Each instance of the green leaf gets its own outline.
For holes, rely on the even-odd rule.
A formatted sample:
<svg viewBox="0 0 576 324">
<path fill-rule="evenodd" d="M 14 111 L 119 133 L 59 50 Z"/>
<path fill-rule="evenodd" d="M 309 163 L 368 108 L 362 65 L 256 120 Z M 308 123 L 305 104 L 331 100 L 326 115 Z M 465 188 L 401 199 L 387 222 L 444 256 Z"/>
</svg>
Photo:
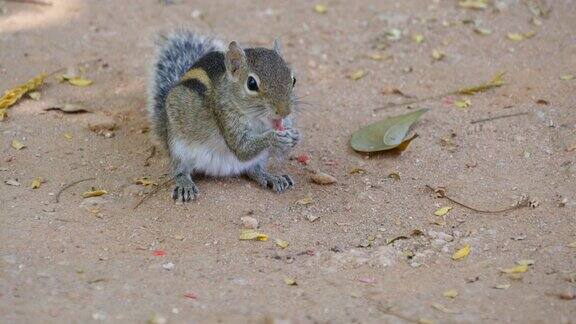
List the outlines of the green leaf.
<svg viewBox="0 0 576 324">
<path fill-rule="evenodd" d="M 350 143 L 353 149 L 359 152 L 375 152 L 393 149 L 397 147 L 403 143 L 411 125 L 419 119 L 421 115 L 429 109 L 420 109 L 420 110 L 410 113 L 385 119 L 381 121 L 368 125 L 355 132 L 352 136 Z"/>
</svg>

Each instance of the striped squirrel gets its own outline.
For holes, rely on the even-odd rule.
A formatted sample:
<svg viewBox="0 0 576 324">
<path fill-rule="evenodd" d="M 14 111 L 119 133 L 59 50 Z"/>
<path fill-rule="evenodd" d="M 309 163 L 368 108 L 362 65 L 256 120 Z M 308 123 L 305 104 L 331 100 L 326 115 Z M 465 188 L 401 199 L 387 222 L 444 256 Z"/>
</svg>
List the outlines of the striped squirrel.
<svg viewBox="0 0 576 324">
<path fill-rule="evenodd" d="M 177 201 L 186 202 L 197 198 L 199 191 L 192 178 L 195 173 L 219 177 L 245 175 L 262 186 L 280 193 L 294 186 L 294 181 L 288 174 L 275 175 L 268 172 L 266 166 L 268 159 L 271 155 L 283 155 L 298 143 L 301 134 L 293 126 L 291 113 L 297 102 L 293 90 L 296 83 L 292 71 L 281 56 L 279 43 L 275 40 L 273 49 L 259 48 L 242 48 L 234 41 L 226 48 L 221 41 L 207 37 L 197 35 L 189 31 L 181 30 L 163 37 L 159 44 L 150 87 L 148 111 L 155 135 L 168 151 L 171 162 L 171 173 L 175 181 L 172 198 Z"/>
</svg>

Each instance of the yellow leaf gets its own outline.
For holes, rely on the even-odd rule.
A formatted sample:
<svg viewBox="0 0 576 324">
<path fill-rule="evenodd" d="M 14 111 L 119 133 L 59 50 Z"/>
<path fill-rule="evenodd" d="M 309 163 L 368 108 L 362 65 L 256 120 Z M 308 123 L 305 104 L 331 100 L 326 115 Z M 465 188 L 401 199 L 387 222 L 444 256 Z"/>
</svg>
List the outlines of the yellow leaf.
<svg viewBox="0 0 576 324">
<path fill-rule="evenodd" d="M 567 81 L 572 80 L 576 78 L 574 75 L 568 74 L 570 75 L 564 75 L 560 76 L 560 79 L 564 81 Z"/>
<path fill-rule="evenodd" d="M 254 229 L 242 229 L 240 233 L 239 239 L 242 240 L 250 240 L 267 241 L 269 236 Z"/>
<path fill-rule="evenodd" d="M 433 49 L 431 54 L 433 59 L 437 61 L 442 60 L 445 56 L 445 54 L 439 50 L 437 49 Z"/>
<path fill-rule="evenodd" d="M 66 139 L 70 140 L 72 139 L 72 135 L 69 133 L 64 133 L 63 135 Z"/>
<path fill-rule="evenodd" d="M 85 79 L 77 77 L 75 78 L 66 79 L 70 84 L 75 86 L 84 87 L 91 85 L 94 82 L 91 80 Z"/>
<path fill-rule="evenodd" d="M 313 203 L 313 201 L 311 197 L 305 197 L 296 201 L 296 204 L 299 205 L 308 205 Z"/>
<path fill-rule="evenodd" d="M 467 244 L 461 248 L 454 253 L 452 257 L 453 260 L 459 260 L 464 258 L 470 254 L 471 248 L 469 244 Z"/>
<path fill-rule="evenodd" d="M 421 44 L 424 40 L 424 36 L 421 34 L 413 34 L 412 36 L 412 40 L 417 44 Z"/>
<path fill-rule="evenodd" d="M 107 191 L 105 190 L 92 190 L 90 191 L 84 192 L 82 195 L 83 198 L 87 198 L 101 196 L 107 194 Z"/>
<path fill-rule="evenodd" d="M 26 147 L 26 145 L 25 145 L 19 141 L 15 139 L 11 142 L 12 149 L 13 147 L 16 150 L 20 150 Z"/>
<path fill-rule="evenodd" d="M 454 102 L 455 106 L 462 109 L 467 108 L 471 106 L 471 100 L 467 98 L 465 98 L 461 100 L 457 100 Z"/>
<path fill-rule="evenodd" d="M 502 86 L 504 83 L 503 78 L 504 72 L 499 72 L 501 73 L 498 73 L 488 82 L 475 86 L 464 88 L 458 90 L 457 93 L 463 95 L 473 95 L 480 92 L 483 92 L 489 89 Z"/>
<path fill-rule="evenodd" d="M 317 4 L 313 6 L 315 12 L 319 14 L 325 14 L 328 10 L 327 6 L 323 4 Z"/>
<path fill-rule="evenodd" d="M 289 277 L 285 277 L 284 279 L 284 283 L 287 285 L 297 285 L 297 283 L 294 278 Z"/>
<path fill-rule="evenodd" d="M 573 242 L 569 244 L 568 243 L 568 247 L 576 249 L 576 241 L 574 242 Z"/>
<path fill-rule="evenodd" d="M 349 78 L 355 81 L 360 79 L 364 77 L 365 75 L 365 71 L 363 70 L 357 70 L 349 75 Z"/>
<path fill-rule="evenodd" d="M 38 189 L 40 187 L 42 180 L 40 177 L 36 177 L 32 182 L 30 186 L 33 189 Z"/>
<path fill-rule="evenodd" d="M 381 55 L 379 54 L 372 54 L 368 55 L 368 57 L 369 58 L 376 61 L 380 61 L 384 59 L 385 58 Z"/>
<path fill-rule="evenodd" d="M 525 273 L 528 269 L 528 265 L 524 265 L 518 265 L 511 268 L 503 269 L 501 269 L 501 272 L 508 274 L 512 274 Z"/>
<path fill-rule="evenodd" d="M 24 84 L 19 85 L 13 88 L 6 91 L 2 97 L 0 97 L 0 120 L 4 120 L 6 114 L 6 110 L 17 102 L 21 97 L 27 93 L 35 90 L 43 84 L 45 79 L 48 76 L 45 74 L 41 74 L 31 79 Z"/>
<path fill-rule="evenodd" d="M 514 41 L 518 42 L 521 41 L 531 38 L 536 35 L 536 32 L 532 31 L 524 33 L 508 33 L 507 36 L 508 39 Z"/>
<path fill-rule="evenodd" d="M 448 289 L 450 290 L 446 290 L 443 294 L 444 297 L 449 298 L 455 298 L 458 294 L 458 292 L 454 289 Z"/>
<path fill-rule="evenodd" d="M 280 239 L 276 239 L 275 242 L 277 246 L 283 249 L 287 248 L 289 244 L 288 242 Z"/>
<path fill-rule="evenodd" d="M 147 186 L 155 186 L 158 184 L 145 177 L 141 177 L 143 178 L 138 178 L 134 179 L 135 184 L 141 185 L 146 187 Z"/>
<path fill-rule="evenodd" d="M 447 214 L 453 207 L 449 206 L 445 206 L 438 209 L 434 212 L 434 215 L 439 216 L 443 216 Z"/>
<path fill-rule="evenodd" d="M 487 8 L 487 4 L 485 0 L 460 0 L 458 4 L 461 8 L 479 10 L 483 10 Z"/>
</svg>

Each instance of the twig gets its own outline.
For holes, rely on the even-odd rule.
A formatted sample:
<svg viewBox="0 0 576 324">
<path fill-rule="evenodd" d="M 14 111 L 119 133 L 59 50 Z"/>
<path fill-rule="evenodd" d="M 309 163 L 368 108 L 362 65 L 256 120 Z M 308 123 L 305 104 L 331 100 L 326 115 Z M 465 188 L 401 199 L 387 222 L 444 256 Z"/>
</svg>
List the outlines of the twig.
<svg viewBox="0 0 576 324">
<path fill-rule="evenodd" d="M 452 202 L 453 203 L 476 212 L 483 213 L 499 213 L 508 212 L 525 206 L 526 204 L 521 202 L 516 204 L 513 206 L 506 208 L 498 210 L 485 210 L 472 207 L 451 198 L 446 195 L 444 190 L 440 189 L 436 189 L 426 184 L 426 187 L 433 192 L 437 194 L 439 198 L 444 198 Z"/>
<path fill-rule="evenodd" d="M 95 178 L 88 178 L 76 181 L 75 181 L 69 184 L 64 187 L 56 194 L 55 198 L 55 202 L 58 203 L 59 203 L 59 198 L 62 193 L 66 190 L 75 185 L 86 181 L 95 180 Z"/>
<path fill-rule="evenodd" d="M 133 210 L 135 210 L 146 200 L 155 194 L 161 189 L 173 181 L 173 179 L 169 179 L 155 188 L 143 197 L 133 208 Z"/>
<path fill-rule="evenodd" d="M 156 154 L 156 146 L 152 146 L 151 148 L 151 152 L 149 156 L 145 159 L 144 166 L 148 166 L 150 165 L 150 161 Z"/>
<path fill-rule="evenodd" d="M 519 116 L 526 115 L 528 115 L 528 112 L 520 112 L 518 113 L 508 114 L 485 118 L 471 121 L 470 123 L 473 124 L 490 121 L 500 119 Z"/>
<path fill-rule="evenodd" d="M 53 4 L 49 2 L 47 2 L 36 0 L 6 0 L 4 1 L 13 2 L 29 4 L 40 5 L 46 6 L 50 6 Z"/>
</svg>

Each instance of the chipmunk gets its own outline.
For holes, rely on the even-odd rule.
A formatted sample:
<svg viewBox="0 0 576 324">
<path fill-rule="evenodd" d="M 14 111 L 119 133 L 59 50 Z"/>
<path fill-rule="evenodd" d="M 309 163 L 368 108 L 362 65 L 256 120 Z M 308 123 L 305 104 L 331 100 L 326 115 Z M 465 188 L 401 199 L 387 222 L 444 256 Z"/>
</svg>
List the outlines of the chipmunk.
<svg viewBox="0 0 576 324">
<path fill-rule="evenodd" d="M 280 152 L 285 154 L 300 141 L 300 132 L 294 128 L 291 113 L 297 102 L 294 92 L 296 80 L 291 69 L 281 56 L 279 42 L 275 41 L 272 49 L 256 47 L 243 49 L 233 40 L 226 48 L 221 41 L 181 30 L 163 37 L 159 45 L 150 86 L 148 110 L 154 134 L 168 151 L 171 162 L 171 173 L 175 181 L 172 198 L 177 201 L 187 202 L 197 198 L 199 191 L 191 175 L 198 174 L 220 177 L 244 175 L 261 185 L 280 194 L 295 185 L 293 178 L 286 174 L 276 175 L 268 172 L 266 166 L 269 157 Z"/>
</svg>

